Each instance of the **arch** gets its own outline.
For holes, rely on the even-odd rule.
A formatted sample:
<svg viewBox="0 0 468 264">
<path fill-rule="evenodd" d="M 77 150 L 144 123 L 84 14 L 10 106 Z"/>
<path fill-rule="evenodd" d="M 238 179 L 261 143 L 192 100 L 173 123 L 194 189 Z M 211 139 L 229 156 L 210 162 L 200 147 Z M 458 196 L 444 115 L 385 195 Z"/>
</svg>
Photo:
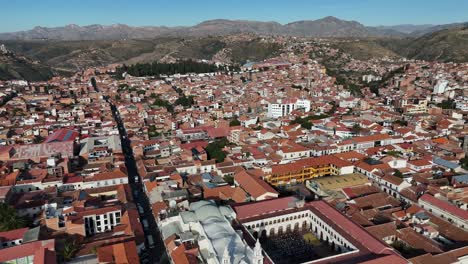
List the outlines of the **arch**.
<svg viewBox="0 0 468 264">
<path fill-rule="evenodd" d="M 278 229 L 278 235 L 284 234 L 283 233 L 283 226 L 280 226 Z"/>
<path fill-rule="evenodd" d="M 260 234 L 260 238 L 266 238 L 267 236 L 267 230 L 265 229 L 263 229 Z"/>
<path fill-rule="evenodd" d="M 299 222 L 296 222 L 294 225 L 294 231 L 299 231 L 300 227 Z"/>
<path fill-rule="evenodd" d="M 291 224 L 287 224 L 286 229 L 286 231 L 287 233 L 292 231 L 291 228 Z"/>
<path fill-rule="evenodd" d="M 256 231 L 254 233 L 253 231 L 253 236 L 256 240 L 258 237 L 258 232 Z"/>
<path fill-rule="evenodd" d="M 269 236 L 274 236 L 275 234 L 275 229 L 273 228 L 271 228 L 269 232 Z"/>
</svg>

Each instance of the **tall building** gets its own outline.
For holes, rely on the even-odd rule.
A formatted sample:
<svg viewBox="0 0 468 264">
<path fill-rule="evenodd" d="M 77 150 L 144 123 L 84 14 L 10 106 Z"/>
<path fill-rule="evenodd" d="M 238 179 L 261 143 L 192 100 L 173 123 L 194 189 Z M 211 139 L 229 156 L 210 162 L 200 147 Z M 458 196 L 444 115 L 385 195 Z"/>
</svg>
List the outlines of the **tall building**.
<svg viewBox="0 0 468 264">
<path fill-rule="evenodd" d="M 274 103 L 270 103 L 268 104 L 268 108 L 267 117 L 272 118 L 277 118 L 289 115 L 292 111 L 300 109 L 304 109 L 305 112 L 309 112 L 311 107 L 310 108 L 311 103 L 310 100 L 304 99 L 298 99 L 294 98 L 296 99 L 286 99 L 278 100 Z"/>
</svg>

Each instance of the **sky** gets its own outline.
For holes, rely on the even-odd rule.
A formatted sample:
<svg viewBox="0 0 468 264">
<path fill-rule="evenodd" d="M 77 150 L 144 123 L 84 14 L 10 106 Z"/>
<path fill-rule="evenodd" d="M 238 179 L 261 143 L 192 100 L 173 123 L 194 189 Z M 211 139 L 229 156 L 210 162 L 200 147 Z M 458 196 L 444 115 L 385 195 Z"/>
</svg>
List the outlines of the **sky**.
<svg viewBox="0 0 468 264">
<path fill-rule="evenodd" d="M 100 24 L 107 25 L 120 23 L 135 26 L 190 26 L 206 20 L 219 18 L 264 21 L 276 21 L 283 24 L 300 20 L 313 20 L 328 16 L 333 16 L 347 20 L 354 20 L 368 26 L 407 24 L 442 24 L 468 21 L 468 0 L 130 0 L 1 0 L 0 5 L 1 12 L 0 21 L 0 32 L 10 32 L 31 29 L 36 26 L 53 27 L 75 24 L 82 26 L 93 24 Z"/>
</svg>

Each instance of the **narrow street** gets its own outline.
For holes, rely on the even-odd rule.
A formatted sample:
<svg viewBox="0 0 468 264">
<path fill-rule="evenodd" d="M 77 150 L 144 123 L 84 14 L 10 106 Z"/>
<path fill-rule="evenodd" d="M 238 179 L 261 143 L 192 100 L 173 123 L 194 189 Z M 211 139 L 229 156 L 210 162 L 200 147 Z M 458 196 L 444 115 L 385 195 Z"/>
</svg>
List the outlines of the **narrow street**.
<svg viewBox="0 0 468 264">
<path fill-rule="evenodd" d="M 128 172 L 129 182 L 138 211 L 140 215 L 140 221 L 142 224 L 145 235 L 145 245 L 146 249 L 140 257 L 142 263 L 161 263 L 162 256 L 166 254 L 164 244 L 160 236 L 157 225 L 153 216 L 148 198 L 143 190 L 143 185 L 137 169 L 131 146 L 124 126 L 117 109 L 113 103 L 106 97 L 106 101 L 110 104 L 114 119 L 117 123 L 122 145 L 122 150 L 125 156 L 125 162 Z M 149 224 L 145 227 L 143 222 L 147 222 Z"/>
</svg>

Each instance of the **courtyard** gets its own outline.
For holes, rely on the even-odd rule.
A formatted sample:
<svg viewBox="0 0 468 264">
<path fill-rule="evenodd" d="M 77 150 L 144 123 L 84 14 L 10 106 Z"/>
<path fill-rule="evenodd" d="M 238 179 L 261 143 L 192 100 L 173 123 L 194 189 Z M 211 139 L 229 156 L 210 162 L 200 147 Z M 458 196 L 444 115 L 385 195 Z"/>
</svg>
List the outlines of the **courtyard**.
<svg viewBox="0 0 468 264">
<path fill-rule="evenodd" d="M 289 232 L 277 234 L 268 237 L 264 236 L 260 237 L 260 242 L 263 248 L 274 262 L 278 264 L 297 264 L 311 261 L 339 254 L 341 253 L 333 250 L 332 246 L 316 237 L 310 230 L 297 230 Z"/>
</svg>

